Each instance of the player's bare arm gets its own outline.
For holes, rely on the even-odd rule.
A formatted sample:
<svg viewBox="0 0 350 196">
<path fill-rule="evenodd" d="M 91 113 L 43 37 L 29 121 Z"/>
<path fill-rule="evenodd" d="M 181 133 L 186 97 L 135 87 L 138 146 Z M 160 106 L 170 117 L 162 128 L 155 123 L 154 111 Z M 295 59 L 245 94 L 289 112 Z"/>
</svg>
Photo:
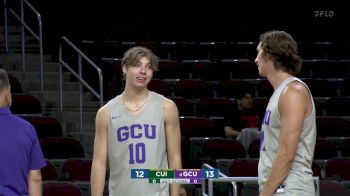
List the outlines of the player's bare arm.
<svg viewBox="0 0 350 196">
<path fill-rule="evenodd" d="M 96 126 L 95 129 L 96 129 L 95 133 L 94 148 L 92 168 L 91 173 L 91 189 L 92 196 L 102 196 L 103 194 L 105 183 L 106 170 L 107 160 L 107 132 L 108 114 L 108 110 L 107 105 L 102 106 L 97 113 L 95 122 Z"/>
<path fill-rule="evenodd" d="M 28 189 L 29 195 L 41 196 L 42 194 L 42 179 L 41 170 L 39 169 L 35 170 L 30 170 L 28 174 Z"/>
<path fill-rule="evenodd" d="M 169 168 L 174 169 L 181 169 L 182 167 L 181 156 L 181 136 L 178 110 L 175 104 L 172 100 L 168 99 L 165 99 L 164 106 L 164 111 L 165 129 L 166 133 L 167 151 L 169 164 Z M 180 185 L 178 184 L 172 184 L 170 188 L 171 194 L 171 196 L 176 196 L 180 195 Z"/>
<path fill-rule="evenodd" d="M 272 165 L 271 172 L 261 193 L 261 195 L 271 195 L 277 188 L 283 180 L 288 174 L 293 160 L 295 156 L 297 147 L 299 140 L 304 120 L 312 111 L 312 106 L 309 92 L 304 85 L 299 82 L 293 82 L 286 87 L 283 91 L 279 101 L 279 110 L 281 117 L 281 128 L 279 145 L 279 149 L 277 153 L 276 158 Z"/>
</svg>

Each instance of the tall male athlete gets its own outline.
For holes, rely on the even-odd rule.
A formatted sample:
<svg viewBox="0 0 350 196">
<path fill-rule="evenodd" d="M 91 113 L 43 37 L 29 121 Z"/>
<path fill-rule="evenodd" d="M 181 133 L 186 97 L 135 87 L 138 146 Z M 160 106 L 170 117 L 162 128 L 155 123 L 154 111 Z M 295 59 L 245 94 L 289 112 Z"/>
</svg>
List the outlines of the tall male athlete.
<svg viewBox="0 0 350 196">
<path fill-rule="evenodd" d="M 283 31 L 270 31 L 260 35 L 260 42 L 257 48 L 258 53 L 255 61 L 258 66 L 260 76 L 266 77 L 274 88 L 274 92 L 269 101 L 262 124 L 261 133 L 261 142 L 259 166 L 258 171 L 259 177 L 260 196 L 283 195 L 303 195 L 308 196 L 315 195 L 315 189 L 312 177 L 312 164 L 316 139 L 315 107 L 311 93 L 306 84 L 294 76 L 301 70 L 301 59 L 298 55 L 297 45 L 292 36 Z"/>
<path fill-rule="evenodd" d="M 93 161 L 91 176 L 92 196 L 102 196 L 105 182 L 107 166 L 109 166 L 109 194 L 112 196 L 129 196 L 133 195 L 154 196 L 168 196 L 170 193 L 175 196 L 179 195 L 180 188 L 180 184 L 172 184 L 169 191 L 169 185 L 165 184 L 150 184 L 147 180 L 135 179 L 131 179 L 130 169 L 164 169 L 168 168 L 175 169 L 181 169 L 181 147 L 179 117 L 178 110 L 174 102 L 157 93 L 148 90 L 147 86 L 152 78 L 154 73 L 158 68 L 158 62 L 156 56 L 149 49 L 142 47 L 134 47 L 126 51 L 122 60 L 122 70 L 125 76 L 125 88 L 123 92 L 111 100 L 97 112 L 96 121 L 96 133 L 95 137 Z"/>
</svg>

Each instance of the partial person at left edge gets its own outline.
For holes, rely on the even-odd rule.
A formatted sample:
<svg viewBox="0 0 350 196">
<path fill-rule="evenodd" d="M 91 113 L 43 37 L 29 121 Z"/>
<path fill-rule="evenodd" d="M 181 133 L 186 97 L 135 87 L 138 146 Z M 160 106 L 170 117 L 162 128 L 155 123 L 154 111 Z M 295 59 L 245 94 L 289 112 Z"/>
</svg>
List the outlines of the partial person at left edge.
<svg viewBox="0 0 350 196">
<path fill-rule="evenodd" d="M 8 75 L 4 69 L 0 69 L 0 156 L 0 195 L 13 196 L 42 196 L 42 187 L 41 168 L 47 165 L 34 127 L 28 122 L 14 115 L 10 110 L 12 99 Z"/>
</svg>

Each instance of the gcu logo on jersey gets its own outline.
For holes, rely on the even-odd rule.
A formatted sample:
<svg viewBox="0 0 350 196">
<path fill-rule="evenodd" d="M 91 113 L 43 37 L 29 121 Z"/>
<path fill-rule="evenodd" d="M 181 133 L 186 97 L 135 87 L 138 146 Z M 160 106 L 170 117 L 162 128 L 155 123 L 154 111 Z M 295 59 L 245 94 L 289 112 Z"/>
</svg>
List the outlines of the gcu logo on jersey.
<svg viewBox="0 0 350 196">
<path fill-rule="evenodd" d="M 264 117 L 262 124 L 265 125 L 267 125 L 268 126 L 270 122 L 271 110 L 267 109 L 265 112 Z M 260 134 L 260 151 L 266 151 L 264 144 L 264 132 L 263 127 Z"/>
<path fill-rule="evenodd" d="M 262 123 L 266 125 L 269 125 L 270 121 L 271 110 L 267 109 L 264 115 L 264 118 Z"/>
<path fill-rule="evenodd" d="M 117 134 L 117 139 L 120 143 L 121 142 L 125 141 L 130 138 L 137 139 L 144 137 L 150 139 L 155 139 L 156 137 L 156 125 L 142 124 L 144 125 L 138 124 L 134 124 L 129 127 L 127 126 L 119 127 L 116 132 Z"/>
<path fill-rule="evenodd" d="M 261 130 L 260 135 L 260 151 L 266 151 L 264 144 L 264 132 L 265 131 Z"/>
</svg>

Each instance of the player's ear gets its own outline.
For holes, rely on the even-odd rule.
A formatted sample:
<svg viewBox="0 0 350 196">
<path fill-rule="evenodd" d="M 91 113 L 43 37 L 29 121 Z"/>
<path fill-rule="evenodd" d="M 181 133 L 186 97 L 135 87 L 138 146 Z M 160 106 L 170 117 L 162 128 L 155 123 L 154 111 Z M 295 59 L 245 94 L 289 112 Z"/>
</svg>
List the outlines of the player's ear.
<svg viewBox="0 0 350 196">
<path fill-rule="evenodd" d="M 235 100 L 238 105 L 241 105 L 242 102 L 241 99 L 236 98 Z"/>
<path fill-rule="evenodd" d="M 124 75 L 126 74 L 127 70 L 127 68 L 125 64 L 123 64 L 122 67 L 122 71 Z"/>
<path fill-rule="evenodd" d="M 8 107 L 10 107 L 12 103 L 12 99 L 11 90 L 9 87 L 7 90 L 6 88 L 5 96 L 5 100 Z"/>
</svg>

